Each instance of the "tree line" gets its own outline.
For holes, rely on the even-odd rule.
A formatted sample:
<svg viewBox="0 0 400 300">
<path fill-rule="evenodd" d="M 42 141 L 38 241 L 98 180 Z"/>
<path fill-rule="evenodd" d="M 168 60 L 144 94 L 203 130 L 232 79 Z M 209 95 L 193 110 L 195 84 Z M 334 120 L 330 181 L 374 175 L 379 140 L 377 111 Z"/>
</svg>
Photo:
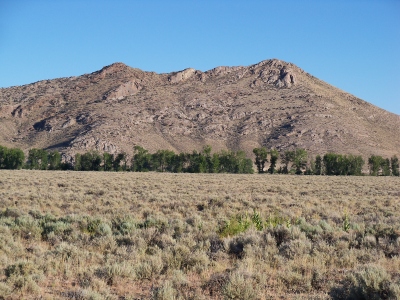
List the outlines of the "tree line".
<svg viewBox="0 0 400 300">
<path fill-rule="evenodd" d="M 144 172 L 148 171 L 169 172 L 182 173 L 180 172 L 195 173 L 237 173 L 248 174 L 253 173 L 253 164 L 251 159 L 247 158 L 244 151 L 237 151 L 223 150 L 217 153 L 211 153 L 212 149 L 211 146 L 205 146 L 200 152 L 194 151 L 190 153 L 181 153 L 177 154 L 169 150 L 162 150 L 152 153 L 140 146 L 135 146 L 133 156 L 129 159 L 127 153 L 111 154 L 106 152 L 102 154 L 96 151 L 89 151 L 85 153 L 77 153 L 74 158 L 74 163 L 62 162 L 61 155 L 58 151 L 47 151 L 43 149 L 30 149 L 26 160 L 23 152 L 19 149 L 8 149 L 5 147 L 0 147 L 0 169 L 15 169 L 56 170 L 97 171 L 125 171 Z M 18 152 L 18 160 L 15 159 L 16 155 L 10 155 L 16 151 Z"/>
<path fill-rule="evenodd" d="M 25 157 L 24 153 L 21 149 L 15 148 L 8 148 L 0 145 L 0 169 L 20 169 L 24 165 Z"/>
<path fill-rule="evenodd" d="M 183 173 L 241 173 L 248 174 L 253 173 L 253 161 L 245 156 L 245 152 L 225 150 L 212 154 L 212 147 L 207 145 L 200 152 L 182 153 L 177 154 L 169 150 L 162 150 L 152 153 L 140 146 L 135 146 L 133 154 L 129 160 L 127 153 L 112 154 L 105 152 L 89 151 L 85 153 L 77 153 L 73 163 L 63 162 L 61 154 L 57 151 L 47 151 L 43 149 L 30 149 L 26 159 L 22 149 L 0 146 L 0 169 L 16 169 L 57 170 L 96 171 L 123 171 L 144 172 L 149 171 Z M 309 155 L 305 149 L 288 150 L 280 153 L 275 149 L 268 149 L 263 147 L 252 149 L 255 156 L 254 164 L 258 173 L 283 174 L 326 175 L 364 175 L 362 172 L 365 162 L 362 156 L 328 153 L 322 156 L 318 155 L 314 158 L 309 159 Z M 385 158 L 372 154 L 367 161 L 370 176 L 399 176 L 399 161 L 397 157 Z M 277 167 L 279 161 L 280 168 Z"/>
<path fill-rule="evenodd" d="M 263 147 L 252 149 L 255 156 L 255 163 L 258 173 L 268 173 L 272 174 L 276 173 L 283 174 L 327 175 L 352 175 L 359 176 L 364 174 L 362 172 L 365 162 L 362 156 L 352 155 L 345 155 L 333 153 L 327 153 L 323 156 L 319 155 L 309 160 L 307 151 L 304 149 L 289 150 L 281 153 L 274 149 L 269 150 Z M 368 159 L 368 164 L 369 174 L 373 176 L 399 176 L 399 160 L 396 155 L 390 158 L 391 159 L 375 155 L 371 155 Z M 278 170 L 276 166 L 279 159 L 281 160 L 281 165 Z M 270 161 L 269 168 L 266 164 Z"/>
<path fill-rule="evenodd" d="M 74 170 L 85 171 L 89 170 L 98 171 L 102 170 L 107 171 L 126 171 L 143 172 L 152 171 L 182 173 L 180 172 L 195 173 L 253 173 L 252 161 L 246 157 L 245 152 L 241 151 L 222 151 L 211 154 L 212 148 L 206 145 L 200 152 L 194 151 L 191 153 L 181 153 L 177 154 L 170 150 L 162 150 L 152 153 L 140 146 L 135 146 L 133 155 L 129 162 L 126 153 L 114 155 L 107 153 L 99 154 L 98 152 L 92 151 L 82 154 L 75 154 Z"/>
</svg>

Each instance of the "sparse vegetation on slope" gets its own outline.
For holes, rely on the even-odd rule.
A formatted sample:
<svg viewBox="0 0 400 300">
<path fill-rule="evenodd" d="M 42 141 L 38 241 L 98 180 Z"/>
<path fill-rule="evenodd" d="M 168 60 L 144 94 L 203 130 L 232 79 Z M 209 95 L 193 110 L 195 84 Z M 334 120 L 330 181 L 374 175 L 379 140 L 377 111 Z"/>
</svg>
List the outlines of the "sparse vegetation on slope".
<svg viewBox="0 0 400 300">
<path fill-rule="evenodd" d="M 79 172 L 10 171 L 0 170 L 0 295 L 5 299 L 32 299 L 41 295 L 45 299 L 276 299 L 352 299 L 356 296 L 361 298 L 394 299 L 399 296 L 400 270 L 400 184 L 398 177 L 360 177 L 228 175 L 199 174 Z"/>
<path fill-rule="evenodd" d="M 319 80 L 291 63 L 273 59 L 245 67 L 218 67 L 206 72 L 190 69 L 168 74 L 158 74 L 131 68 L 121 63 L 113 64 L 93 73 L 75 77 L 41 81 L 26 85 L 0 89 L 0 144 L 10 147 L 18 147 L 26 151 L 33 148 L 57 150 L 67 154 L 68 159 L 73 160 L 75 154 L 93 150 L 115 154 L 130 153 L 135 145 L 140 145 L 152 152 L 164 149 L 180 152 L 200 151 L 207 143 L 217 151 L 224 150 L 244 151 L 249 156 L 254 148 L 263 146 L 276 149 L 280 152 L 302 148 L 307 149 L 312 155 L 331 152 L 367 156 L 374 154 L 385 157 L 400 156 L 400 116 L 385 111 Z"/>
</svg>

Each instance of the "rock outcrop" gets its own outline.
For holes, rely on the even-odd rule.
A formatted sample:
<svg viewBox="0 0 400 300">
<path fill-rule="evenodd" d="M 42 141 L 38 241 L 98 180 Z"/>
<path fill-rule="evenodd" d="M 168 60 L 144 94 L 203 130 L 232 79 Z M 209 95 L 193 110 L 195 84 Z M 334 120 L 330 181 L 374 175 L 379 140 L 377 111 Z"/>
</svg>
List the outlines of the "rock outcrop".
<svg viewBox="0 0 400 300">
<path fill-rule="evenodd" d="M 193 76 L 196 72 L 196 70 L 192 68 L 189 68 L 172 74 L 168 77 L 168 81 L 172 83 L 178 83 L 187 79 Z"/>
<path fill-rule="evenodd" d="M 111 99 L 112 100 L 117 99 L 121 100 L 125 97 L 130 96 L 135 94 L 143 88 L 140 83 L 136 80 L 132 80 L 122 84 L 115 89 L 108 92 L 103 96 L 103 99 L 107 100 Z"/>
</svg>

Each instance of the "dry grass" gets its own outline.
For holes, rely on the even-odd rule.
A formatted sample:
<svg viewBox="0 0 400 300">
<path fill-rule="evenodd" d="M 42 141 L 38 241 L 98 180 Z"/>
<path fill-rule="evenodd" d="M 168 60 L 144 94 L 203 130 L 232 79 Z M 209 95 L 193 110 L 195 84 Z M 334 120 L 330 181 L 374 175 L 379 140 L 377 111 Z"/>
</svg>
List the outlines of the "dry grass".
<svg viewBox="0 0 400 300">
<path fill-rule="evenodd" d="M 336 177 L 314 176 L 136 173 L 22 171 L 8 171 L 0 170 L 0 299 L 33 299 L 41 296 L 46 299 L 331 299 L 361 298 L 394 299 L 400 295 L 400 177 Z"/>
</svg>

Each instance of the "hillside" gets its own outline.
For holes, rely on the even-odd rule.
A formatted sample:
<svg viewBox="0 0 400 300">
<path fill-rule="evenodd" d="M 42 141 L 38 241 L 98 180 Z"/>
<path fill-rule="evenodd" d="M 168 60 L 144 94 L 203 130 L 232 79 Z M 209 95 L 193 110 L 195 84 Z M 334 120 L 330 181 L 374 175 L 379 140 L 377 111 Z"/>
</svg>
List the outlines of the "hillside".
<svg viewBox="0 0 400 300">
<path fill-rule="evenodd" d="M 122 151 L 132 153 L 134 145 L 140 145 L 150 150 L 167 149 L 178 151 L 191 151 L 209 144 L 216 150 L 225 149 L 244 150 L 250 155 L 253 148 L 261 145 L 281 151 L 301 147 L 313 154 L 331 152 L 367 155 L 376 154 L 386 156 L 400 155 L 400 116 L 383 110 L 332 86 L 316 78 L 290 63 L 272 59 L 246 67 L 218 67 L 205 72 L 191 69 L 165 74 L 146 72 L 118 62 L 93 73 L 80 76 L 41 81 L 26 85 L 0 89 L 0 144 L 8 147 L 57 149 L 70 157 L 75 153 L 92 149 L 114 153 Z"/>
</svg>

